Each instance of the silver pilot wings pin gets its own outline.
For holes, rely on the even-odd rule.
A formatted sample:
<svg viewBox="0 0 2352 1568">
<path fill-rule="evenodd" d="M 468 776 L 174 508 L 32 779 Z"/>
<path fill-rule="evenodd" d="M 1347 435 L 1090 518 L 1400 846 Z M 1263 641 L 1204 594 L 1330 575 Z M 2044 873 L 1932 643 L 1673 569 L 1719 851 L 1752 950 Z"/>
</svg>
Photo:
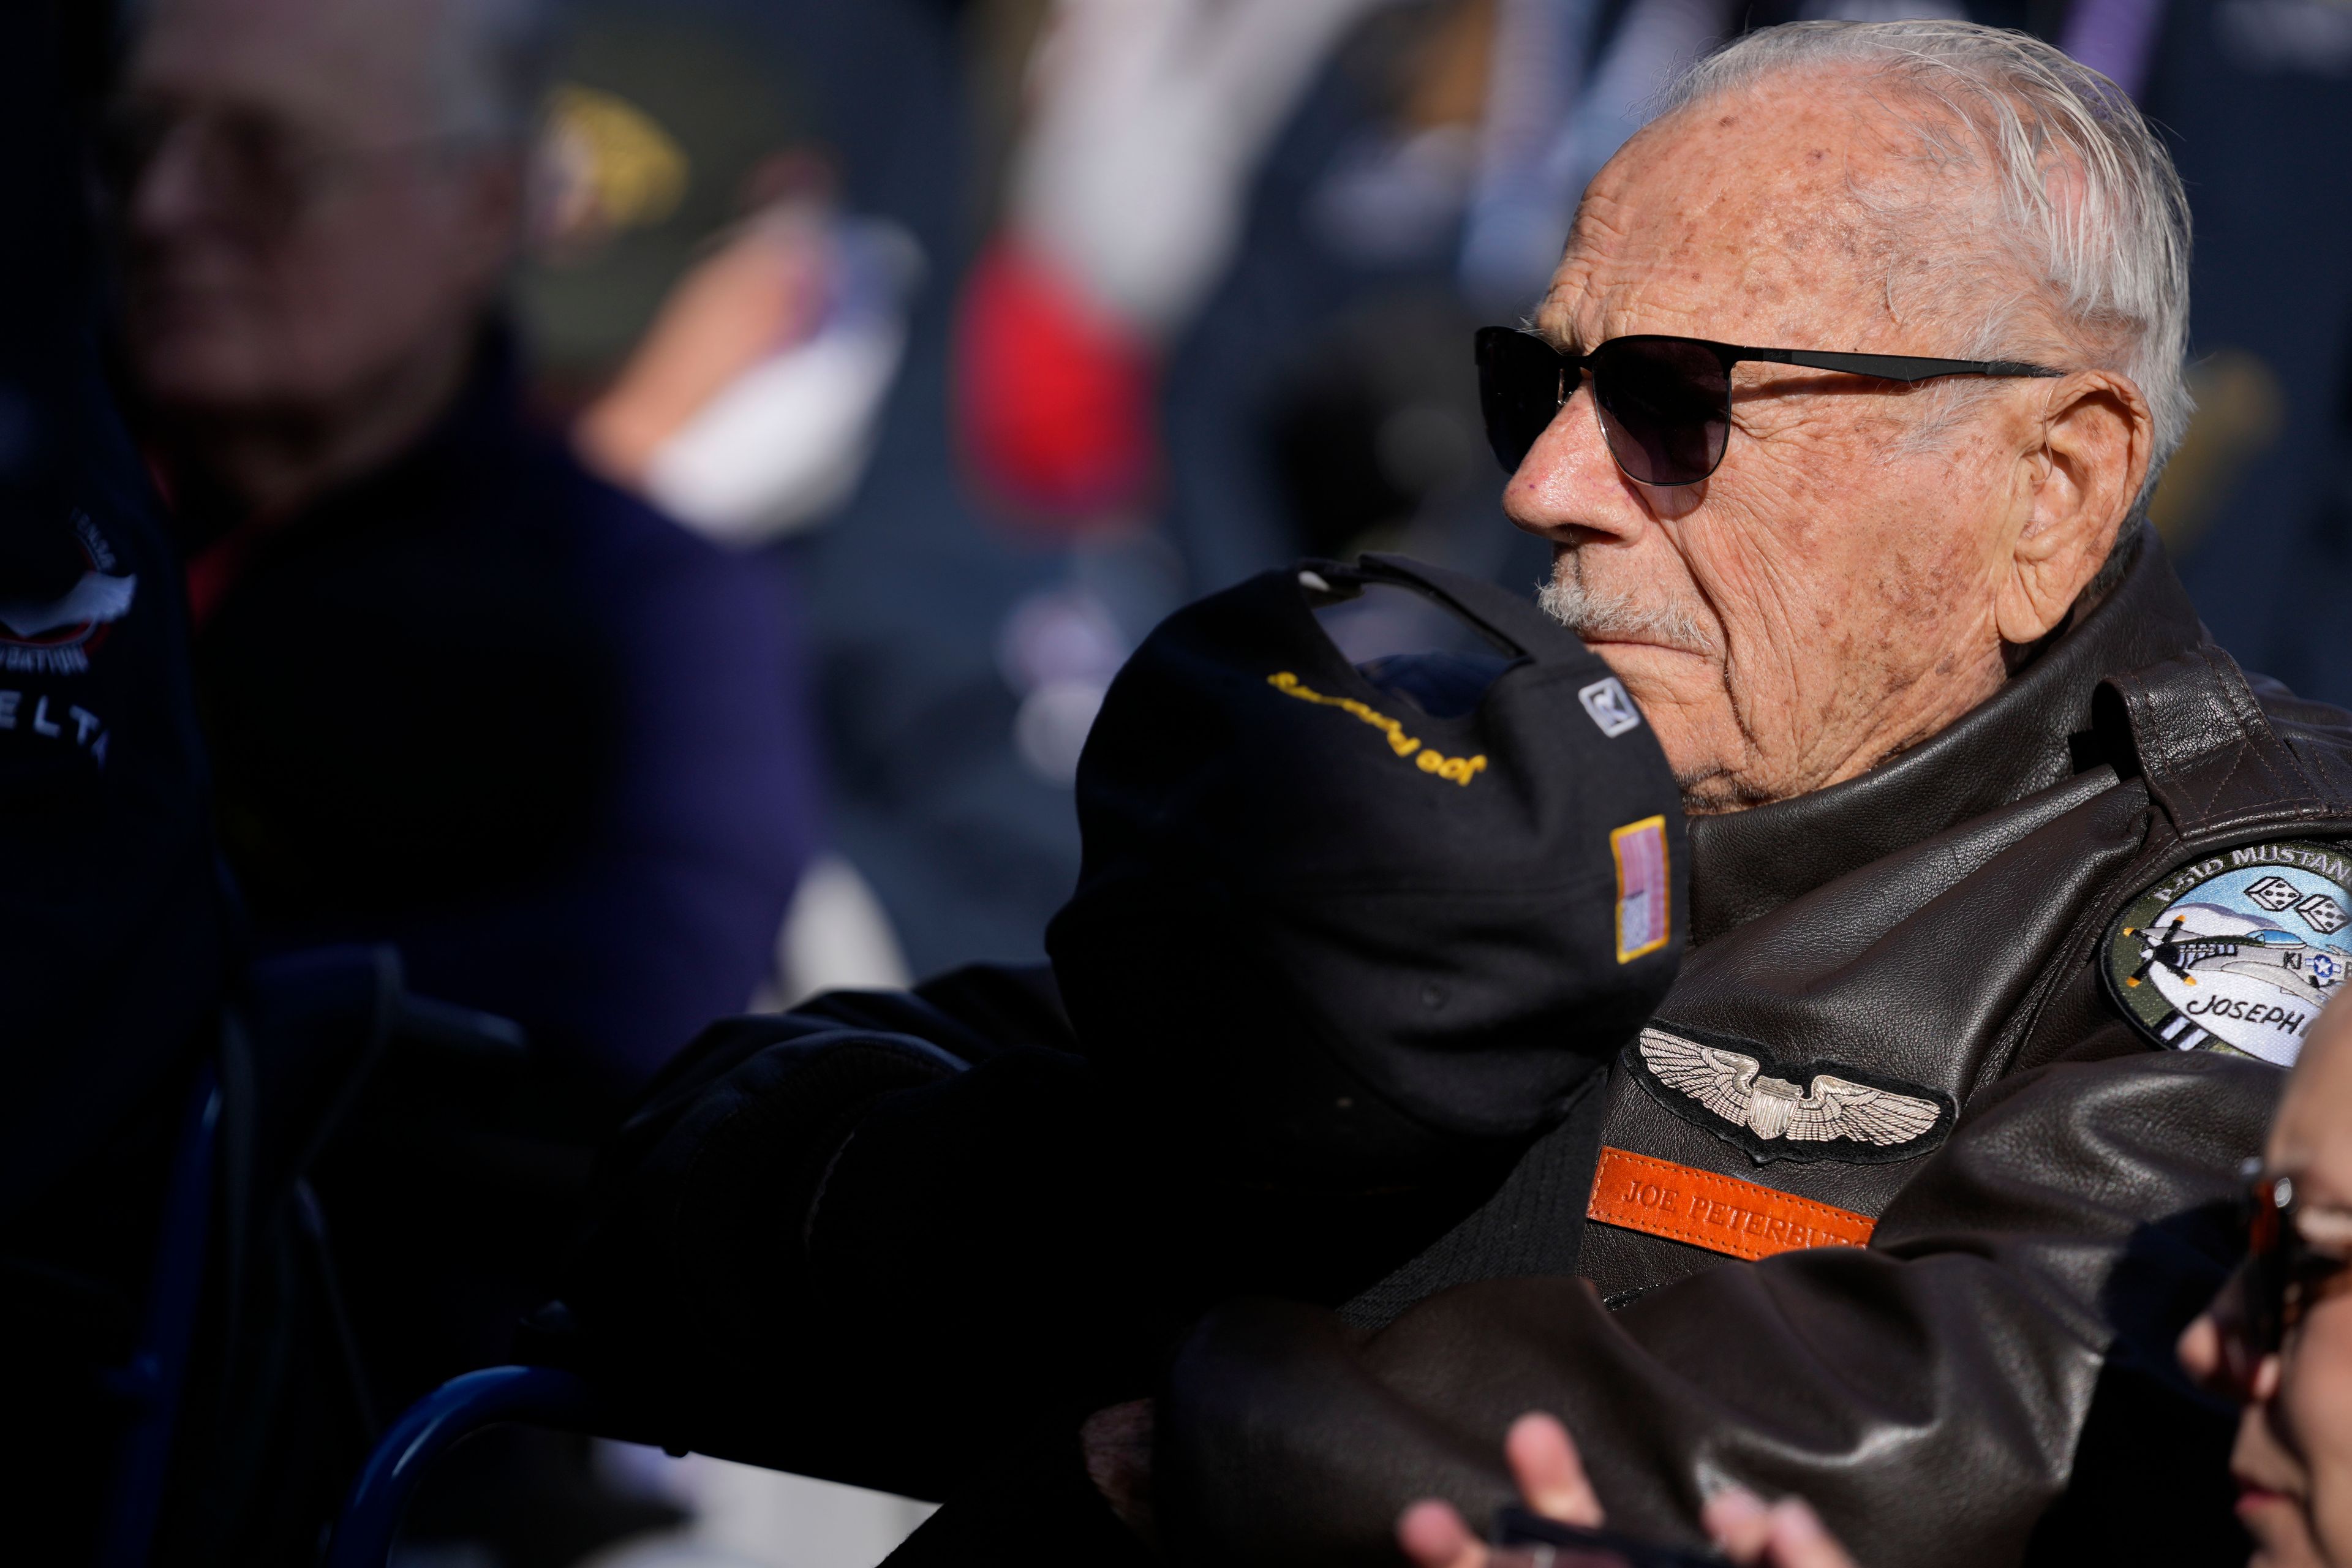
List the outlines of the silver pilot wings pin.
<svg viewBox="0 0 2352 1568">
<path fill-rule="evenodd" d="M 1669 1110 L 1747 1149 L 1759 1163 L 1777 1158 L 1877 1161 L 1925 1153 L 1927 1139 L 1949 1122 L 1950 1104 L 1927 1089 L 1912 1094 L 1844 1075 L 1856 1069 L 1802 1071 L 1785 1078 L 1766 1073 L 1763 1057 L 1648 1026 L 1637 1039 L 1641 1076 Z"/>
</svg>

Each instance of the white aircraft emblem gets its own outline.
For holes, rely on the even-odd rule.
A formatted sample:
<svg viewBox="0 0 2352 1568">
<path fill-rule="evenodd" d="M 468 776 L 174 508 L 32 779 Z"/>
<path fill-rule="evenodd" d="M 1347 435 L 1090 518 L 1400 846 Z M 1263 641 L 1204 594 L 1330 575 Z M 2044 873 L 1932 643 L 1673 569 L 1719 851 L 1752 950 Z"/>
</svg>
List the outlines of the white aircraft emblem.
<svg viewBox="0 0 2352 1568">
<path fill-rule="evenodd" d="M 113 576 L 88 570 L 62 598 L 46 603 L 24 601 L 0 601 L 0 626 L 16 638 L 28 640 L 62 628 L 115 621 L 129 613 L 135 591 L 136 575 Z"/>
<path fill-rule="evenodd" d="M 1765 1141 L 1822 1142 L 1843 1139 L 1883 1147 L 1905 1143 L 1928 1131 L 1938 1119 L 1938 1106 L 1931 1100 L 1871 1087 L 1827 1074 L 1817 1074 L 1804 1090 L 1791 1081 L 1760 1075 L 1759 1059 L 1738 1052 L 1698 1044 L 1654 1028 L 1643 1028 L 1639 1039 L 1642 1056 L 1659 1080 L 1737 1126 L 1744 1126 Z"/>
</svg>

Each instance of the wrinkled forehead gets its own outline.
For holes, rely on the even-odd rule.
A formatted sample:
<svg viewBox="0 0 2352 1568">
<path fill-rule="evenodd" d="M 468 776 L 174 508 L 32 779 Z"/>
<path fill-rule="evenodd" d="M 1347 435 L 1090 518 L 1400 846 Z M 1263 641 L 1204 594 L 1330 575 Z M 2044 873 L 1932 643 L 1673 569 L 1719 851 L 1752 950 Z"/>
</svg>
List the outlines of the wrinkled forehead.
<svg viewBox="0 0 2352 1568">
<path fill-rule="evenodd" d="M 138 41 L 126 82 L 132 94 L 202 106 L 237 107 L 390 138 L 425 133 L 436 111 L 435 45 L 444 0 L 157 0 Z"/>
<path fill-rule="evenodd" d="M 1656 331 L 1777 346 L 1840 347 L 1867 340 L 1885 349 L 1902 325 L 1891 279 L 1902 265 L 1901 217 L 1932 200 L 1965 199 L 1969 183 L 1924 154 L 1917 111 L 1859 73 L 1816 71 L 1780 78 L 1697 102 L 1651 124 L 1631 140 L 1591 183 L 1538 320 L 1541 328 L 1584 347 L 1630 332 Z"/>
</svg>

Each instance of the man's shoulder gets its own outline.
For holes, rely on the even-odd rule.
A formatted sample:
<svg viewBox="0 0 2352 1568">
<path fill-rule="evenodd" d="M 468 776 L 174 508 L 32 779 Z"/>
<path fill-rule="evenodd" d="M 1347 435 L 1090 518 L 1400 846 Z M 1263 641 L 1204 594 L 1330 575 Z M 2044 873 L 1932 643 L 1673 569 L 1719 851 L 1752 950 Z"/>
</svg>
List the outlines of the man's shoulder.
<svg viewBox="0 0 2352 1568">
<path fill-rule="evenodd" d="M 2305 765 L 2332 777 L 2340 792 L 2352 793 L 2352 712 L 2329 703 L 2298 696 L 2279 680 L 2249 670 L 2245 679 L 2273 731 Z"/>
<path fill-rule="evenodd" d="M 2182 837 L 2192 842 L 2210 836 L 2232 836 L 2264 823 L 2328 825 L 2331 832 L 2352 834 L 2352 712 L 2295 695 L 2275 679 L 2244 670 L 2219 646 L 2202 637 L 2191 647 L 2141 668 L 2108 676 L 2104 683 L 2120 700 L 2140 772 Z"/>
</svg>

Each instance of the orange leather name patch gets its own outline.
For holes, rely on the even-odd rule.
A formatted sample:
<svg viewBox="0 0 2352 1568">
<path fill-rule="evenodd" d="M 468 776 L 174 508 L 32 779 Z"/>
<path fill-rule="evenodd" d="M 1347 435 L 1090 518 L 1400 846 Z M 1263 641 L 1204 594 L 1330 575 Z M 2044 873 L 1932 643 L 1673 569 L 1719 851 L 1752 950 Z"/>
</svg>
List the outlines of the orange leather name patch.
<svg viewBox="0 0 2352 1568">
<path fill-rule="evenodd" d="M 1875 1221 L 1861 1214 L 1779 1192 L 1769 1187 L 1604 1145 L 1587 1210 L 1589 1218 L 1752 1260 L 1788 1250 L 1832 1245 L 1866 1246 Z"/>
</svg>

